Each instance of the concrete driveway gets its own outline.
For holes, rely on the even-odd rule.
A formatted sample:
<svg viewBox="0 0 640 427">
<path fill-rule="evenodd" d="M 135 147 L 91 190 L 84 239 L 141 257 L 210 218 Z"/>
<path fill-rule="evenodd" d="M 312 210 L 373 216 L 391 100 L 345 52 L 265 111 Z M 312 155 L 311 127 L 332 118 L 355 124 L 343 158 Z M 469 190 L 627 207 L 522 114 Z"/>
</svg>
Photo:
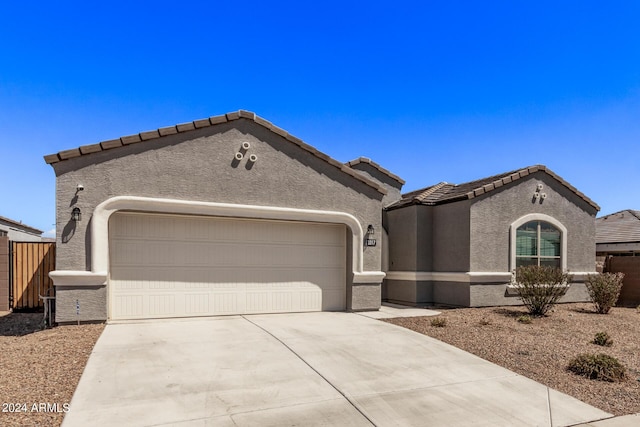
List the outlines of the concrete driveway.
<svg viewBox="0 0 640 427">
<path fill-rule="evenodd" d="M 519 375 L 427 336 L 357 314 L 321 312 L 317 313 L 241 316 L 119 324 L 109 324 L 96 344 L 64 420 L 63 427 L 95 425 L 108 426 L 406 426 L 568 426 L 607 418 L 611 415 Z"/>
</svg>

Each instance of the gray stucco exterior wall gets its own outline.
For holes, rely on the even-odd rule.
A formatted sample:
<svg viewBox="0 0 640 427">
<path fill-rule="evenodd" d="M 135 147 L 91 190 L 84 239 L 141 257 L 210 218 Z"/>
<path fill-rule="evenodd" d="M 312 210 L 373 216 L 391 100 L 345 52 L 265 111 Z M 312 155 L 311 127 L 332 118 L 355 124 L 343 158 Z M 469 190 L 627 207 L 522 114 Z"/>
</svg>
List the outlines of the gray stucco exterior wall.
<svg viewBox="0 0 640 427">
<path fill-rule="evenodd" d="M 420 305 L 436 303 L 461 306 L 521 305 L 521 300 L 507 290 L 511 269 L 511 225 L 528 215 L 545 214 L 566 227 L 566 267 L 570 272 L 595 273 L 595 207 L 547 173 L 539 171 L 481 196 L 433 206 L 416 204 L 385 211 L 385 223 L 389 231 L 389 271 L 383 288 L 386 300 Z M 582 277 L 577 276 L 561 302 L 589 300 Z M 532 198 L 538 186 L 542 185 L 546 198 Z"/>
<path fill-rule="evenodd" d="M 124 195 L 157 198 L 346 212 L 357 218 L 364 230 L 371 224 L 379 231 L 382 227 L 382 194 L 378 191 L 250 120 L 241 119 L 230 122 L 74 158 L 53 164 L 56 173 L 57 215 L 57 270 L 91 270 L 91 216 L 97 205 L 112 197 Z M 380 286 L 376 285 L 352 291 L 353 308 L 378 308 L 380 304 Z M 84 290 L 92 295 L 87 304 L 94 315 L 93 320 L 106 318 L 106 299 L 105 290 Z M 381 271 L 381 252 L 378 246 L 366 248 L 363 255 L 364 271 Z M 58 311 L 58 321 L 75 320 L 75 291 L 63 288 L 59 308 L 73 301 L 73 313 L 67 313 L 63 309 Z M 234 159 L 244 141 L 251 145 L 241 162 Z M 70 219 L 73 207 L 81 208 L 82 221 L 76 223 Z M 256 163 L 250 163 L 245 158 L 252 154 L 257 156 Z M 78 184 L 84 185 L 84 191 L 75 191 Z"/>
<path fill-rule="evenodd" d="M 385 212 L 385 225 L 389 238 L 388 242 L 389 262 L 389 270 L 396 271 L 417 271 L 418 267 L 416 254 L 417 250 L 418 234 L 416 231 L 418 226 L 417 221 L 417 213 L 418 207 L 414 205 L 401 209 L 397 209 Z"/>
<path fill-rule="evenodd" d="M 468 271 L 469 261 L 469 214 L 467 201 L 439 206 L 412 205 L 399 209 L 390 210 L 385 213 L 387 229 L 389 234 L 389 270 L 394 271 Z"/>
<path fill-rule="evenodd" d="M 469 247 L 470 243 L 469 238 L 470 230 L 469 201 L 462 201 L 455 203 L 451 203 L 434 207 L 433 220 L 433 271 L 444 272 L 464 272 L 469 271 Z"/>
<path fill-rule="evenodd" d="M 470 223 L 471 227 L 470 240 L 470 271 L 509 271 L 514 267 L 509 265 L 510 255 L 509 240 L 511 224 L 526 214 L 537 213 L 549 215 L 564 225 L 567 229 L 567 267 L 568 271 L 595 272 L 595 250 L 585 250 L 585 248 L 595 248 L 595 220 L 596 210 L 564 186 L 548 175 L 542 172 L 538 172 L 507 187 L 501 191 L 494 191 L 475 199 L 470 210 Z M 538 184 L 543 184 L 543 191 L 547 196 L 541 203 L 539 199 L 532 199 Z"/>
<path fill-rule="evenodd" d="M 351 168 L 364 176 L 377 182 L 387 190 L 387 194 L 382 199 L 383 206 L 386 206 L 397 201 L 401 198 L 401 194 L 402 184 L 393 179 L 367 163 L 359 163 L 355 165 Z"/>
</svg>

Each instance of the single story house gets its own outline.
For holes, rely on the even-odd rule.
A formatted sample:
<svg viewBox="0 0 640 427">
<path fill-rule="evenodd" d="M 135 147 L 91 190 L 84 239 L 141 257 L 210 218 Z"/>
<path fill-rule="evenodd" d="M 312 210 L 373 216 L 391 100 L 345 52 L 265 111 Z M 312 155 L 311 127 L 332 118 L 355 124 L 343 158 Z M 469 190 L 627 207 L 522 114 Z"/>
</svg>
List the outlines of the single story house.
<svg viewBox="0 0 640 427">
<path fill-rule="evenodd" d="M 51 273 L 56 289 L 56 322 L 65 322 L 328 310 L 378 310 L 383 299 L 413 304 L 440 302 L 462 305 L 502 304 L 514 262 L 526 262 L 519 252 L 510 258 L 509 246 L 524 238 L 537 239 L 542 234 L 558 255 L 530 254 L 528 262 L 550 262 L 573 271 L 592 271 L 594 253 L 583 249 L 594 244 L 594 219 L 598 206 L 542 165 L 461 186 L 441 184 L 401 196 L 404 180 L 366 157 L 343 164 L 251 112 L 241 111 L 131 135 L 44 156 L 56 173 L 57 270 Z M 584 297 L 581 289 L 572 289 L 567 299 Z"/>
<path fill-rule="evenodd" d="M 513 269 L 522 265 L 551 265 L 573 273 L 574 281 L 562 301 L 586 301 L 588 297 L 584 284 L 585 275 L 595 272 L 595 257 L 591 248 L 595 247 L 595 218 L 599 206 L 545 166 L 537 165 L 462 184 L 441 183 L 405 194 L 400 200 L 386 207 L 384 218 L 385 228 L 389 236 L 388 251 L 389 264 L 382 297 L 389 301 L 412 304 L 447 304 L 470 307 L 521 304 L 510 283 Z"/>
</svg>

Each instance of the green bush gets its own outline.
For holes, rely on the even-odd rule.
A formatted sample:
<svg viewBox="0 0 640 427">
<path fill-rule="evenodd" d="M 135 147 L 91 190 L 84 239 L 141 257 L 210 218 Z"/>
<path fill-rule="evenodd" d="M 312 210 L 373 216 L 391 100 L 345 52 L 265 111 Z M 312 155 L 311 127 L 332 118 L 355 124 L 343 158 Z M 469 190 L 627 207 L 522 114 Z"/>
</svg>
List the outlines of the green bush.
<svg viewBox="0 0 640 427">
<path fill-rule="evenodd" d="M 604 332 L 597 332 L 592 342 L 592 343 L 597 345 L 609 347 L 613 344 L 613 340 L 610 337 L 608 333 Z"/>
<path fill-rule="evenodd" d="M 526 315 L 522 315 L 517 318 L 517 321 L 524 324 L 530 324 L 532 323 L 532 319 L 531 316 L 524 314 Z"/>
<path fill-rule="evenodd" d="M 624 277 L 624 273 L 601 273 L 603 274 L 588 275 L 585 282 L 590 298 L 594 305 L 597 313 L 603 314 L 607 314 L 615 304 L 619 296 L 622 286 L 622 281 Z"/>
<path fill-rule="evenodd" d="M 445 318 L 437 317 L 432 319 L 431 320 L 431 326 L 436 327 L 445 327 L 446 325 L 446 320 Z"/>
<path fill-rule="evenodd" d="M 552 306 L 566 293 L 569 284 L 572 280 L 572 276 L 556 268 L 548 266 L 537 266 L 523 266 L 516 269 L 513 285 L 519 293 L 519 297 L 532 315 L 539 316 L 545 315 Z"/>
<path fill-rule="evenodd" d="M 598 354 L 582 354 L 571 360 L 568 366 L 567 370 L 591 379 L 613 382 L 624 380 L 626 377 L 626 369 L 617 359 L 605 354 L 602 353 Z"/>
</svg>

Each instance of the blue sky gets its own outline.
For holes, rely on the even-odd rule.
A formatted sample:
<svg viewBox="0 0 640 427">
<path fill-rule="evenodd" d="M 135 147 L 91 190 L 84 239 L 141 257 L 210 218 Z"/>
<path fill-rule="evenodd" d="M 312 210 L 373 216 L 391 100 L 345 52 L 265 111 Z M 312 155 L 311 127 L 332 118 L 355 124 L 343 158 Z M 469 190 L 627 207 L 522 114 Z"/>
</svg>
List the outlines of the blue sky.
<svg viewBox="0 0 640 427">
<path fill-rule="evenodd" d="M 0 48 L 0 215 L 49 231 L 55 222 L 55 175 L 41 156 L 66 149 L 240 109 L 251 110 L 342 162 L 366 155 L 406 180 L 405 192 L 442 181 L 460 183 L 534 164 L 545 164 L 600 205 L 602 215 L 629 208 L 640 209 L 640 2 L 551 1 L 341 2 L 226 2 L 185 0 L 180 2 L 13 2 L 1 5 Z"/>
</svg>

